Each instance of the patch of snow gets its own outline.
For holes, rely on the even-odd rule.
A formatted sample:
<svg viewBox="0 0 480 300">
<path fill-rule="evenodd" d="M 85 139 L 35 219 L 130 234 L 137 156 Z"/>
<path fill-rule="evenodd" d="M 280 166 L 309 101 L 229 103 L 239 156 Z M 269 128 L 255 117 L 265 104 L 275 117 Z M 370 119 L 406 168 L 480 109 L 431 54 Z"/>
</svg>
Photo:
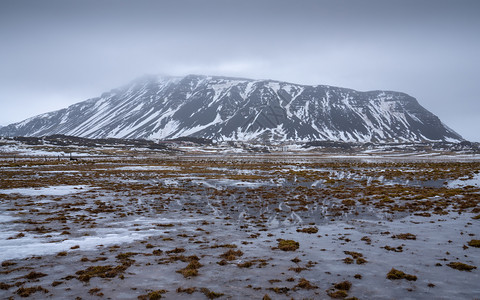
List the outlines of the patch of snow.
<svg viewBox="0 0 480 300">
<path fill-rule="evenodd" d="M 458 188 L 470 185 L 473 186 L 480 186 L 480 174 L 476 174 L 473 178 L 464 178 L 458 179 L 448 183 L 448 187 L 453 188 Z"/>
<path fill-rule="evenodd" d="M 4 223 L 13 221 L 19 219 L 19 217 L 15 217 L 10 215 L 6 215 L 0 214 L 0 223 Z"/>
<path fill-rule="evenodd" d="M 166 230 L 150 228 L 140 231 L 134 230 L 132 224 L 140 224 L 149 225 L 153 223 L 174 223 L 195 222 L 201 220 L 200 218 L 180 219 L 160 218 L 156 219 L 148 218 L 138 218 L 131 221 L 111 224 L 110 223 L 108 228 L 96 228 L 95 235 L 65 240 L 57 242 L 50 242 L 48 239 L 35 237 L 28 235 L 22 238 L 8 240 L 7 237 L 12 233 L 8 232 L 0 232 L 0 260 L 16 259 L 25 258 L 33 256 L 54 254 L 63 251 L 70 250 L 72 246 L 79 245 L 81 251 L 98 249 L 99 245 L 107 246 L 122 243 L 129 243 L 133 241 L 143 239 L 147 237 L 163 233 Z"/>
<path fill-rule="evenodd" d="M 7 194 L 19 194 L 31 196 L 44 195 L 53 195 L 58 196 L 71 194 L 76 193 L 84 192 L 93 189 L 93 187 L 86 185 L 65 185 L 63 186 L 56 186 L 37 188 L 22 188 L 4 189 L 0 190 L 0 193 Z"/>
<path fill-rule="evenodd" d="M 127 167 L 123 167 L 115 168 L 115 170 L 134 171 L 161 171 L 170 170 L 175 171 L 180 169 L 176 167 L 166 166 L 125 166 Z"/>
</svg>

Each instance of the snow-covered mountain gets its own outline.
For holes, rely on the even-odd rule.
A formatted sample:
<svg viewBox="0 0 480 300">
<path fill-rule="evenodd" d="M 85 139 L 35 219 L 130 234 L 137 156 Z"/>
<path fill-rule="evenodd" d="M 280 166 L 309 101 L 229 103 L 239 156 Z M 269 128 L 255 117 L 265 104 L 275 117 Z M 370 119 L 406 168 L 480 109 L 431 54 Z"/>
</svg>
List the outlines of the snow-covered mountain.
<svg viewBox="0 0 480 300">
<path fill-rule="evenodd" d="M 0 129 L 0 136 L 39 136 L 59 134 L 92 138 L 104 138 L 109 137 L 124 138 L 166 139 L 187 136 L 209 138 L 215 140 L 272 141 L 309 141 L 313 140 L 389 142 L 418 141 L 461 141 L 462 137 L 442 123 L 439 118 L 421 106 L 415 98 L 401 92 L 381 91 L 361 92 L 349 89 L 322 85 L 311 86 L 268 80 L 259 80 L 193 75 L 182 77 L 149 76 L 138 79 L 123 87 L 103 94 L 99 97 L 87 100 L 57 111 L 42 114 Z"/>
</svg>

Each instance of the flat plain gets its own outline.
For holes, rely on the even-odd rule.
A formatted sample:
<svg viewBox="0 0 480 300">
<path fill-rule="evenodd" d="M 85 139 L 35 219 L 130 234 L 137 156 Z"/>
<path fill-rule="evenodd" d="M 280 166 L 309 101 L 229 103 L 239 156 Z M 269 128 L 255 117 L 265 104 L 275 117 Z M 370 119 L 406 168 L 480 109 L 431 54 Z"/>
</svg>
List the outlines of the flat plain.
<svg viewBox="0 0 480 300">
<path fill-rule="evenodd" d="M 101 157 L 70 160 L 42 159 L 4 160 L 0 162 L 0 298 L 63 299 L 215 299 L 327 299 L 331 298 L 374 299 L 471 299 L 480 297 L 480 176 L 480 163 L 477 159 L 430 157 L 330 157 L 326 155 L 218 154 L 190 154 L 115 158 Z"/>
</svg>

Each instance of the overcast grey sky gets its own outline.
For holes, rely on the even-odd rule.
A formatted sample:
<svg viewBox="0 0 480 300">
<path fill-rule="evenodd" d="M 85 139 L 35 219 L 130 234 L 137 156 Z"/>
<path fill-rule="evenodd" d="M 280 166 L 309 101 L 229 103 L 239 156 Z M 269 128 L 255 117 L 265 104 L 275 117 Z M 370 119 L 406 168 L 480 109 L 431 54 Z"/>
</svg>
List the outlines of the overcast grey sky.
<svg viewBox="0 0 480 300">
<path fill-rule="evenodd" d="M 145 74 L 185 75 L 190 73 L 281 80 L 304 84 L 324 84 L 352 88 L 358 90 L 392 90 L 405 92 L 417 98 L 422 105 L 440 117 L 443 122 L 469 140 L 480 141 L 480 58 L 480 0 L 328 0 L 207 0 L 123 1 L 91 0 L 73 1 L 69 0 L 43 1 L 1 0 L 0 8 L 0 125 L 6 125 L 42 113 L 59 109 L 101 94 Z"/>
</svg>

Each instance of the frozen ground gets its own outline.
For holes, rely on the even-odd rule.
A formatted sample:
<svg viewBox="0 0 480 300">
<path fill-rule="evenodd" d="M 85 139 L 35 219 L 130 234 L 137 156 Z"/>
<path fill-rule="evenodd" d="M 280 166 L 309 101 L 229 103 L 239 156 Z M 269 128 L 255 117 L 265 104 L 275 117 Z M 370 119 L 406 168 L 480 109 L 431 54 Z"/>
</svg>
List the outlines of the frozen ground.
<svg viewBox="0 0 480 300">
<path fill-rule="evenodd" d="M 361 299 L 474 299 L 480 297 L 480 249 L 471 242 L 480 239 L 479 173 L 480 163 L 475 160 L 437 159 L 355 159 L 300 156 L 261 156 L 229 157 L 214 155 L 114 160 L 103 159 L 73 162 L 24 161 L 18 165 L 6 161 L 1 164 L 0 210 L 0 298 L 65 299 L 117 299 L 154 298 L 155 292 L 168 299 L 237 299 L 269 297 L 273 299 L 320 299 L 354 297 Z M 416 276 L 416 280 L 386 278 L 392 268 Z M 298 241 L 298 249 L 280 250 L 280 240 Z M 459 262 L 472 267 L 470 271 L 454 269 L 449 264 Z M 351 282 L 351 287 L 345 284 L 334 286 L 345 281 Z"/>
<path fill-rule="evenodd" d="M 18 188 L 4 189 L 0 190 L 0 194 L 17 194 L 31 196 L 47 196 L 47 195 L 51 196 L 58 195 L 56 196 L 66 195 L 70 194 L 83 192 L 89 190 L 91 187 L 84 185 L 67 185 L 65 186 L 51 186 L 47 187 L 27 188 Z M 64 171 L 59 171 L 62 172 Z"/>
</svg>

